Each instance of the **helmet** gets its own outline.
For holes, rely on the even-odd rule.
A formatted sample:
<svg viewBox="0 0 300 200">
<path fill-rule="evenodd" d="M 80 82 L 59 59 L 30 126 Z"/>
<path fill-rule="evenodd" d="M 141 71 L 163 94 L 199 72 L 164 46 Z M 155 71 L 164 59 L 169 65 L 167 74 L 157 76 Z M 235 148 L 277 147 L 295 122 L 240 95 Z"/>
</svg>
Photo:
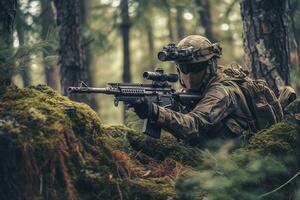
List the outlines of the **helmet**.
<svg viewBox="0 0 300 200">
<path fill-rule="evenodd" d="M 221 58 L 222 52 L 222 48 L 218 45 L 220 44 L 216 43 L 212 44 L 207 38 L 199 35 L 190 35 L 181 40 L 177 45 L 177 48 L 180 50 L 185 49 L 192 48 L 193 51 L 192 56 L 193 54 L 192 59 L 186 60 L 182 60 L 175 61 L 178 66 L 186 65 L 188 67 L 198 67 L 206 70 L 206 74 L 199 85 L 198 84 L 198 89 L 203 90 L 209 82 L 210 81 L 212 77 L 216 76 L 217 72 L 217 58 Z M 180 82 L 183 87 L 185 87 L 185 86 L 182 80 L 180 78 Z M 207 62 L 207 65 L 201 65 L 200 63 L 203 62 Z M 177 68 L 177 69 L 180 75 L 181 71 Z M 197 63 L 199 63 L 200 64 L 198 66 Z M 205 66 L 205 68 L 202 67 Z"/>
<path fill-rule="evenodd" d="M 186 49 L 192 47 L 193 49 L 194 55 L 192 60 L 185 61 L 181 62 L 180 61 L 176 62 L 179 64 L 183 63 L 188 64 L 197 63 L 207 61 L 211 59 L 212 58 L 221 58 L 222 52 L 222 48 L 218 45 L 220 44 L 216 43 L 212 44 L 207 38 L 199 35 L 190 35 L 181 40 L 177 45 L 178 50 L 179 49 Z"/>
</svg>

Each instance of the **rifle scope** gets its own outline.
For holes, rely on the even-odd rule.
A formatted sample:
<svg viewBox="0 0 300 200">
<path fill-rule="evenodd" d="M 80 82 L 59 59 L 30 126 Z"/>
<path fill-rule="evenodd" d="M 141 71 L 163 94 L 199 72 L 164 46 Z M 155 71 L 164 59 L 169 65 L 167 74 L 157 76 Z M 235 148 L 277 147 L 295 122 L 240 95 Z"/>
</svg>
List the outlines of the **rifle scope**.
<svg viewBox="0 0 300 200">
<path fill-rule="evenodd" d="M 192 60 L 193 58 L 193 47 L 189 47 L 184 49 L 178 49 L 175 45 L 174 43 L 170 43 L 165 47 L 163 47 L 162 51 L 158 52 L 157 56 L 160 61 L 185 61 Z"/>
<path fill-rule="evenodd" d="M 178 75 L 176 74 L 171 73 L 165 74 L 161 72 L 158 71 L 154 72 L 146 71 L 143 73 L 143 77 L 148 80 L 156 81 L 161 82 L 167 81 L 168 82 L 177 82 L 178 80 Z"/>
</svg>

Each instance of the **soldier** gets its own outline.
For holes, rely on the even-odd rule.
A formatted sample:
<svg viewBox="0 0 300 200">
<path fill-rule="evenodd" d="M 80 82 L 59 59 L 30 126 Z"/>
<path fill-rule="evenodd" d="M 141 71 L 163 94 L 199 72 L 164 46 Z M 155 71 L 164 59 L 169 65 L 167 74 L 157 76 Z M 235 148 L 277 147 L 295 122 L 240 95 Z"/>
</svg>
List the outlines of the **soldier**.
<svg viewBox="0 0 300 200">
<path fill-rule="evenodd" d="M 161 127 L 172 134 L 175 137 L 191 144 L 198 144 L 209 141 L 213 141 L 217 138 L 223 141 L 229 138 L 243 138 L 247 141 L 250 136 L 263 128 L 266 128 L 281 120 L 283 115 L 281 107 L 275 95 L 266 85 L 263 81 L 252 81 L 239 66 L 226 68 L 217 65 L 217 61 L 221 56 L 221 48 L 216 44 L 212 44 L 207 38 L 197 35 L 192 35 L 185 38 L 178 43 L 177 48 L 180 49 L 192 48 L 195 56 L 191 60 L 183 61 L 175 61 L 180 78 L 180 82 L 185 92 L 196 91 L 202 94 L 201 100 L 195 105 L 189 105 L 181 106 L 180 109 L 170 109 L 162 107 L 156 104 L 145 101 L 141 103 L 133 105 L 135 111 L 138 116 L 143 119 L 147 118 L 155 122 Z"/>
</svg>

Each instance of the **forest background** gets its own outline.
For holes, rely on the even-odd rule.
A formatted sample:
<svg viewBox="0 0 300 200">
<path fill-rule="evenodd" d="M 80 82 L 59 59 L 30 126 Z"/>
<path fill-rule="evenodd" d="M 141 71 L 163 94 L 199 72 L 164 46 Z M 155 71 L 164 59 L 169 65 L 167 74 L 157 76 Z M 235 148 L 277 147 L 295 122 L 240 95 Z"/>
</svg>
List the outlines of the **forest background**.
<svg viewBox="0 0 300 200">
<path fill-rule="evenodd" d="M 63 42 L 75 36 L 74 34 L 62 35 L 67 21 L 74 30 L 79 30 L 80 41 L 71 40 L 72 44 L 79 42 L 82 54 L 81 65 L 86 69 L 87 74 L 78 78 L 77 83 L 81 80 L 94 87 L 105 87 L 107 82 L 143 82 L 142 71 L 152 70 L 156 67 L 162 67 L 167 72 L 175 72 L 177 68 L 171 63 L 163 63 L 157 60 L 156 55 L 161 48 L 171 42 L 176 43 L 185 36 L 193 34 L 199 34 L 207 36 L 213 42 L 220 42 L 223 49 L 223 57 L 220 61 L 220 65 L 227 65 L 233 62 L 237 62 L 243 66 L 247 66 L 243 44 L 243 22 L 242 15 L 247 15 L 245 8 L 241 10 L 241 5 L 245 5 L 247 1 L 229 0 L 220 1 L 216 0 L 103 0 L 85 0 L 67 1 L 33 0 L 18 0 L 16 6 L 16 13 L 13 32 L 14 69 L 13 82 L 20 87 L 41 84 L 47 84 L 55 89 L 63 92 L 66 86 L 62 87 L 60 79 L 68 79 L 68 77 L 62 77 L 62 72 L 59 68 L 63 61 L 62 51 L 64 45 L 68 53 L 68 44 Z M 299 75 L 300 71 L 299 59 L 300 51 L 300 0 L 285 0 L 283 4 L 282 10 L 285 21 L 283 23 L 287 29 L 288 47 L 287 52 L 290 59 L 288 65 L 290 78 L 288 81 L 299 91 L 300 81 Z M 83 97 L 84 101 L 89 103 L 99 114 L 105 123 L 123 123 L 123 109 L 114 107 L 113 97 L 102 95 L 96 95 L 87 98 Z M 7 0 L 2 0 L 3 4 Z"/>
</svg>

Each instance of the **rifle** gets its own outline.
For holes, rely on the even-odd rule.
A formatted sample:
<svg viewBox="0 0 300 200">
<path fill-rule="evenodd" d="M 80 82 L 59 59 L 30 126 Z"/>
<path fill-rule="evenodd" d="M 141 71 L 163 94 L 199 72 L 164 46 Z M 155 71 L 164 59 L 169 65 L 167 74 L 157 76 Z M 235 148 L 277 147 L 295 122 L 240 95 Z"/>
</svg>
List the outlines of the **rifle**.
<svg viewBox="0 0 300 200">
<path fill-rule="evenodd" d="M 170 74 L 165 74 L 162 68 L 158 68 L 153 72 L 147 71 L 143 73 L 143 77 L 148 80 L 152 80 L 152 83 L 108 83 L 106 88 L 101 88 L 89 87 L 82 81 L 80 87 L 69 87 L 67 92 L 74 93 L 97 93 L 101 94 L 114 95 L 114 105 L 118 106 L 119 101 L 123 101 L 124 103 L 129 105 L 138 103 L 142 102 L 145 98 L 150 102 L 155 103 L 161 106 L 166 107 L 170 107 L 174 105 L 175 101 L 180 103 L 182 105 L 190 105 L 196 103 L 200 100 L 201 96 L 199 93 L 190 93 L 176 92 L 170 84 L 178 81 L 178 75 L 169 73 Z M 155 122 L 145 118 L 143 126 L 142 132 L 154 138 L 160 138 L 161 129 Z"/>
</svg>

